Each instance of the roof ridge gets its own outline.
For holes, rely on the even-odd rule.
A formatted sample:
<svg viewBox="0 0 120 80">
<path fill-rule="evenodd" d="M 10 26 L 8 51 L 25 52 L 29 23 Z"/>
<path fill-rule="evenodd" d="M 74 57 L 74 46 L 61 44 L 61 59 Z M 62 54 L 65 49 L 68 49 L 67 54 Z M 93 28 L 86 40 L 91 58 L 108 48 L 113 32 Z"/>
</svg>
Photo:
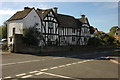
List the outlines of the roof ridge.
<svg viewBox="0 0 120 80">
<path fill-rule="evenodd" d="M 77 19 L 73 16 L 64 14 L 56 14 L 59 15 L 71 17 L 75 19 Z"/>
</svg>

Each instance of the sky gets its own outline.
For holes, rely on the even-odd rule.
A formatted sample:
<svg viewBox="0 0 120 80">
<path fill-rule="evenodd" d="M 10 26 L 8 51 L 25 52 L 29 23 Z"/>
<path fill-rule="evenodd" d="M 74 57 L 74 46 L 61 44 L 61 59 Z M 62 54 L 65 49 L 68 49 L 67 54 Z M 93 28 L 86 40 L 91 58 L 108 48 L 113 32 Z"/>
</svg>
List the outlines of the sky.
<svg viewBox="0 0 120 80">
<path fill-rule="evenodd" d="M 109 29 L 113 26 L 118 26 L 118 2 L 0 2 L 0 25 L 1 25 L 14 14 L 15 14 L 16 11 L 22 10 L 27 6 L 32 8 L 33 7 L 37 8 L 46 9 L 51 8 L 58 7 L 58 13 L 60 14 L 64 14 L 74 16 L 76 18 L 80 18 L 82 14 L 85 14 L 89 21 L 91 26 L 96 27 L 94 28 L 98 28 L 98 30 L 106 32 L 109 32 Z"/>
</svg>

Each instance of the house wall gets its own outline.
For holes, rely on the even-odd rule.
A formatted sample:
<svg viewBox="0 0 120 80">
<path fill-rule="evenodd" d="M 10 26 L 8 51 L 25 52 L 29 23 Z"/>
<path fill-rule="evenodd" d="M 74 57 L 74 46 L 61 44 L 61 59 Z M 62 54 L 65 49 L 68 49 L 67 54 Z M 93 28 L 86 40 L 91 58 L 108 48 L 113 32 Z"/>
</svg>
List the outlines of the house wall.
<svg viewBox="0 0 120 80">
<path fill-rule="evenodd" d="M 47 45 L 48 39 L 51 39 L 49 40 L 54 42 L 57 38 L 58 40 L 58 27 L 57 29 L 58 25 L 57 21 L 53 13 L 52 12 L 51 10 L 48 14 L 48 16 L 47 14 L 43 21 L 42 32 L 43 34 L 44 32 L 44 38 L 46 42 Z M 49 23 L 52 23 L 53 25 L 51 27 Z M 50 27 L 52 32 L 51 34 L 50 29 Z"/>
<path fill-rule="evenodd" d="M 90 37 L 91 37 L 90 32 L 90 28 L 86 26 L 83 26 L 81 29 L 81 39 L 80 44 L 83 45 L 87 45 L 87 43 Z"/>
<path fill-rule="evenodd" d="M 80 39 L 78 38 L 82 38 L 80 40 L 80 45 L 86 45 L 88 40 L 90 37 L 90 32 L 88 27 L 90 27 L 86 24 L 82 24 L 84 25 L 80 28 L 82 29 L 78 31 L 78 29 L 76 28 L 67 28 L 67 26 L 64 28 L 58 28 L 58 24 L 56 19 L 53 13 L 52 12 L 52 11 L 45 17 L 43 21 L 42 22 L 40 18 L 34 9 L 24 18 L 25 19 L 10 21 L 8 24 L 8 44 L 13 43 L 14 39 L 11 43 L 9 37 L 10 37 L 14 34 L 13 33 L 12 31 L 14 27 L 15 29 L 15 34 L 23 34 L 23 28 L 30 27 L 31 27 L 35 26 L 36 22 L 38 25 L 35 27 L 37 27 L 39 31 L 43 33 L 43 38 L 44 36 L 45 42 L 47 42 L 49 37 L 51 37 L 51 40 L 54 41 L 59 38 L 58 33 L 60 36 L 60 42 L 63 42 L 62 46 L 63 45 L 67 45 L 63 43 L 66 43 L 72 45 L 76 45 L 78 40 Z M 53 23 L 53 33 L 51 34 L 48 29 L 50 28 L 47 28 L 51 26 L 48 25 L 49 23 L 50 22 L 53 21 L 57 23 Z M 44 45 L 43 43 L 44 41 L 41 41 L 40 45 Z M 74 42 L 73 40 L 74 37 Z M 45 21 L 46 20 L 48 21 Z"/>
<path fill-rule="evenodd" d="M 13 36 L 13 28 L 15 28 L 15 34 L 23 34 L 23 28 L 33 27 L 35 24 L 36 23 L 40 24 L 37 26 L 36 26 L 39 30 L 40 32 L 41 30 L 41 21 L 39 17 L 35 11 L 34 8 L 26 17 L 20 20 L 15 20 L 7 22 L 7 27 L 8 25 L 7 29 L 8 31 L 7 35 L 8 33 L 8 45 L 11 44 L 13 44 L 13 40 L 14 42 L 13 38 L 11 42 L 9 37 Z"/>
<path fill-rule="evenodd" d="M 23 34 L 23 22 L 25 21 L 21 20 L 16 20 L 8 22 L 7 23 L 7 31 L 8 37 L 7 35 L 8 40 L 8 44 L 13 44 L 13 41 L 15 40 L 10 41 L 10 37 L 13 36 L 13 28 L 15 28 L 15 34 Z"/>
<path fill-rule="evenodd" d="M 78 38 L 76 36 L 78 35 L 79 37 L 78 31 L 77 33 L 77 28 L 68 28 L 67 27 L 65 28 L 59 28 L 59 34 L 61 37 L 60 38 L 60 42 L 62 42 L 61 45 L 68 45 L 66 44 L 72 45 L 76 45 L 77 41 Z M 73 39 L 72 38 L 74 38 L 74 42 Z M 74 29 L 74 33 L 73 30 L 73 29 Z"/>
<path fill-rule="evenodd" d="M 59 35 L 61 35 L 60 40 L 62 42 L 61 45 L 66 45 L 69 43 L 70 45 L 87 45 L 87 43 L 91 35 L 90 34 L 90 30 L 88 25 L 83 25 L 83 27 L 81 27 L 81 30 L 77 28 L 59 28 Z M 80 40 L 79 43 L 80 44 L 78 44 L 78 40 Z M 74 37 L 74 41 L 73 39 Z M 74 29 L 75 29 L 75 30 L 74 31 Z M 66 35 L 66 33 L 67 33 L 67 34 Z M 65 44 L 65 43 L 66 43 L 67 44 Z"/>
<path fill-rule="evenodd" d="M 38 24 L 38 26 L 36 26 L 41 32 L 41 22 L 40 18 L 34 9 L 24 18 L 24 27 L 33 27 L 37 22 Z"/>
</svg>

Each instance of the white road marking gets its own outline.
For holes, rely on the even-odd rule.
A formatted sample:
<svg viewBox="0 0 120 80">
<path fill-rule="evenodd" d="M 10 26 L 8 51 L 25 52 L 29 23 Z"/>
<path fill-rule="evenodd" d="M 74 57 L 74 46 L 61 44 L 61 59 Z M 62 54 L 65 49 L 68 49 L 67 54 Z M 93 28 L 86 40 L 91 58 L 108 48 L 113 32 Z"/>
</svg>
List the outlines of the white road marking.
<svg viewBox="0 0 120 80">
<path fill-rule="evenodd" d="M 31 73 L 35 73 L 40 71 L 30 71 L 32 72 L 28 72 Z"/>
<path fill-rule="evenodd" d="M 71 64 L 66 64 L 66 66 L 69 66 L 73 64 Z"/>
<path fill-rule="evenodd" d="M 9 63 L 5 64 L 1 64 L 4 66 L 9 65 L 17 64 L 15 63 Z"/>
<path fill-rule="evenodd" d="M 84 63 L 82 62 L 76 62 L 79 63 Z"/>
<path fill-rule="evenodd" d="M 86 61 L 82 61 L 82 63 L 87 62 L 89 61 L 84 60 Z"/>
<path fill-rule="evenodd" d="M 49 69 L 55 69 L 59 67 L 53 67 Z"/>
<path fill-rule="evenodd" d="M 57 58 L 52 58 L 55 59 L 61 59 L 65 57 L 55 57 Z"/>
<path fill-rule="evenodd" d="M 9 76 L 8 77 L 4 77 L 4 79 L 13 78 Z"/>
<path fill-rule="evenodd" d="M 16 62 L 19 63 L 23 63 L 32 62 L 30 61 L 26 61 L 22 62 Z"/>
<path fill-rule="evenodd" d="M 33 60 L 30 62 L 34 62 L 39 61 L 41 60 Z"/>
<path fill-rule="evenodd" d="M 16 64 L 19 64 L 32 62 L 42 61 L 40 60 L 33 60 L 29 61 L 25 61 L 21 62 L 10 63 L 2 64 L 3 66 Z M 55 59 L 61 59 L 66 57 L 58 57 L 56 58 L 52 58 Z M 41 59 L 44 60 L 46 59 Z"/>
<path fill-rule="evenodd" d="M 44 74 L 54 76 L 63 78 L 72 79 L 71 77 L 64 76 L 55 74 L 43 72 Z"/>
<path fill-rule="evenodd" d="M 16 75 L 17 77 L 20 76 L 26 75 L 26 73 L 24 73 Z"/>
<path fill-rule="evenodd" d="M 32 76 L 33 75 L 29 75 L 21 77 L 22 78 L 27 78 Z"/>
<path fill-rule="evenodd" d="M 40 73 L 36 73 L 35 75 L 40 75 L 44 73 L 42 72 L 38 72 Z"/>
<path fill-rule="evenodd" d="M 39 71 L 47 71 L 49 69 L 42 69 Z"/>
<path fill-rule="evenodd" d="M 114 60 L 109 60 L 112 62 L 118 64 L 120 64 L 119 62 Z"/>
<path fill-rule="evenodd" d="M 76 63 L 71 63 L 74 64 L 78 64 Z"/>
<path fill-rule="evenodd" d="M 54 67 L 50 68 L 50 69 L 54 69 L 64 67 L 74 64 L 83 63 L 90 61 L 93 61 L 95 59 L 89 59 L 91 60 L 86 60 L 78 62 L 68 64 L 64 65 L 61 65 L 57 67 Z M 36 73 L 35 75 L 39 75 L 44 73 L 42 72 L 39 71 L 44 71 L 50 70 L 48 69 L 40 69 L 42 70 L 38 71 L 32 71 L 28 73 Z M 16 75 L 17 76 L 22 76 L 24 77 L 21 78 L 25 78 L 33 76 L 31 75 L 26 75 L 26 74 L 27 73 L 24 73 Z M 3 77 L 6 78 L 12 78 L 9 76 L 7 77 Z M 51 74 L 49 75 L 53 75 L 55 74 Z M 59 75 L 55 75 L 55 76 L 59 76 Z M 78 80 L 80 79 L 76 79 L 74 80 Z M 61 77 L 65 77 L 63 76 L 61 76 L 60 74 Z M 27 76 L 23 76 L 24 75 L 25 75 Z M 36 72 L 40 72 L 38 73 Z M 48 73 L 47 72 L 47 74 L 48 74 Z"/>
<path fill-rule="evenodd" d="M 10 63 L 2 64 L 3 66 L 16 64 L 26 63 L 31 62 L 42 61 L 40 60 L 32 60 L 30 61 L 26 61 L 20 62 Z"/>
<path fill-rule="evenodd" d="M 65 65 L 60 65 L 62 66 L 58 66 L 61 67 L 65 67 Z"/>
<path fill-rule="evenodd" d="M 43 72 L 43 74 L 44 74 L 57 77 L 69 79 L 76 80 L 80 80 L 82 79 L 77 79 L 70 77 L 61 75 L 50 73 Z"/>
</svg>

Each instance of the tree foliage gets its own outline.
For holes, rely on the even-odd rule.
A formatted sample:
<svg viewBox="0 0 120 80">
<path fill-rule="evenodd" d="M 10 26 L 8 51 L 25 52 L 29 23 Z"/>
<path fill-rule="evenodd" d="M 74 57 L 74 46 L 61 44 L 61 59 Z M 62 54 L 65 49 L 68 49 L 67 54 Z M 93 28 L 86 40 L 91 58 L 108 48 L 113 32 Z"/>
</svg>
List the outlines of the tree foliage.
<svg viewBox="0 0 120 80">
<path fill-rule="evenodd" d="M 117 27 L 118 29 L 118 26 L 113 26 L 112 28 L 111 26 L 110 33 L 109 31 L 108 35 L 113 36 L 115 34 L 116 30 Z"/>
<path fill-rule="evenodd" d="M 7 38 L 7 27 L 5 22 L 4 21 L 3 25 L 0 26 L 0 39 Z"/>
<path fill-rule="evenodd" d="M 90 38 L 88 41 L 88 45 L 97 46 L 102 45 L 102 40 L 98 38 Z"/>
<path fill-rule="evenodd" d="M 3 25 L 2 28 L 2 38 L 7 38 L 7 26 Z"/>
<path fill-rule="evenodd" d="M 41 38 L 41 34 L 36 27 L 30 27 L 28 28 L 24 28 L 23 33 L 23 42 L 28 45 L 38 46 L 39 44 L 39 42 Z"/>
<path fill-rule="evenodd" d="M 103 35 L 101 38 L 104 42 L 106 44 L 114 44 L 115 38 L 114 37 L 107 34 Z"/>
<path fill-rule="evenodd" d="M 2 27 L 0 27 L 0 41 L 2 38 Z"/>
</svg>

